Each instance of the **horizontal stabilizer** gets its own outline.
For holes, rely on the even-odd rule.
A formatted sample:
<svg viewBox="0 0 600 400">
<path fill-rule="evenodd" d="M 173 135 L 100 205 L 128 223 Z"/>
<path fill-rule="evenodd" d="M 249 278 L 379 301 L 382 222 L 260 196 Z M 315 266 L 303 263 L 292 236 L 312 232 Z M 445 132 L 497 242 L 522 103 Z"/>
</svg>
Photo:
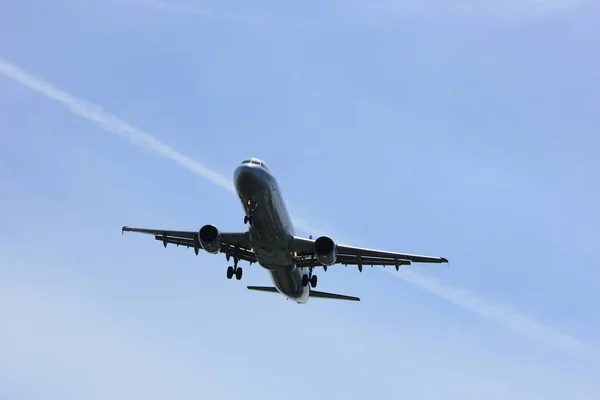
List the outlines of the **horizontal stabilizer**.
<svg viewBox="0 0 600 400">
<path fill-rule="evenodd" d="M 343 300 L 356 301 L 360 301 L 360 298 L 352 296 L 343 295 L 331 293 L 316 291 L 315 290 L 311 290 L 308 295 L 312 298 L 323 298 L 332 299 Z"/>
<path fill-rule="evenodd" d="M 360 298 L 352 296 L 343 295 L 331 293 L 323 292 L 312 290 L 309 291 L 309 297 L 314 298 L 322 298 L 342 300 L 353 301 L 360 301 Z M 251 290 L 266 292 L 275 293 L 280 293 L 275 287 L 263 286 L 247 286 L 248 289 Z"/>
<path fill-rule="evenodd" d="M 247 286 L 248 289 L 251 290 L 267 292 L 275 293 L 279 293 L 279 292 L 275 287 L 261 286 Z"/>
</svg>

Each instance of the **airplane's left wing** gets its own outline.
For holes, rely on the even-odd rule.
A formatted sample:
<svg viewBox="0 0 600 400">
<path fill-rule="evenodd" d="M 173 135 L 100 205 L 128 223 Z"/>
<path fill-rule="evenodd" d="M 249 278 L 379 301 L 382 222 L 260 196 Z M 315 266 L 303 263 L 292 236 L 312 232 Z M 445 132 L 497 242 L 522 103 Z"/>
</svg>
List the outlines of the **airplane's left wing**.
<svg viewBox="0 0 600 400">
<path fill-rule="evenodd" d="M 329 245 L 331 246 L 330 250 L 334 250 L 331 254 L 335 254 L 335 258 L 330 260 L 335 262 L 330 264 L 358 265 L 361 269 L 363 265 L 380 266 L 395 266 L 397 270 L 401 265 L 409 265 L 413 263 L 448 263 L 446 258 L 385 251 L 344 245 L 335 244 L 331 241 Z M 322 237 L 316 240 L 299 237 L 294 237 L 292 241 L 292 245 L 295 251 L 299 253 L 296 263 L 297 267 L 316 266 L 326 265 L 319 261 L 315 244 L 317 240 L 322 240 Z M 328 241 L 332 240 L 328 238 L 324 238 Z"/>
<path fill-rule="evenodd" d="M 161 241 L 165 247 L 169 244 L 174 244 L 178 246 L 184 246 L 188 248 L 194 248 L 197 255 L 201 248 L 198 231 L 189 231 L 167 230 L 140 228 L 136 228 L 124 226 L 121 232 L 134 232 L 146 234 L 154 236 L 156 240 Z M 224 253 L 228 256 L 236 254 L 238 259 L 247 261 L 251 263 L 258 262 L 254 253 L 247 233 L 237 232 L 219 232 L 220 240 L 220 245 L 219 252 Z"/>
</svg>

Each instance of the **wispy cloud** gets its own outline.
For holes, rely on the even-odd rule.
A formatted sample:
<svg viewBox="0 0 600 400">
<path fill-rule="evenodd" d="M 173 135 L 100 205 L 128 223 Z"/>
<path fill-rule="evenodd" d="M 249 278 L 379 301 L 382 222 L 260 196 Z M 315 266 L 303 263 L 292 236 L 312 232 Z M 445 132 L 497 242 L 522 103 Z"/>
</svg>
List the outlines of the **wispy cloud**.
<svg viewBox="0 0 600 400">
<path fill-rule="evenodd" d="M 558 13 L 578 8 L 586 4 L 586 0 L 507 0 L 503 1 L 495 0 L 428 0 L 420 1 L 376 0 L 371 2 L 353 1 L 345 1 L 337 3 L 340 9 L 352 12 L 359 18 L 365 18 L 387 20 L 405 16 L 412 16 L 416 15 L 443 18 L 454 16 L 486 16 L 526 16 L 531 17 Z"/>
<path fill-rule="evenodd" d="M 7 388 L 16 388 L 22 398 L 135 398 L 153 399 L 174 396 L 178 398 L 231 398 L 230 391 L 219 382 L 207 376 L 209 366 L 197 363 L 178 348 L 149 333 L 141 321 L 133 321 L 118 310 L 109 310 L 86 292 L 74 290 L 72 284 L 38 285 L 4 276 L 0 285 L 0 299 L 3 322 L 0 347 L 3 356 L 0 360 L 0 398 Z M 38 379 L 37 384 L 19 376 L 35 376 L 42 371 L 47 379 Z M 52 396 L 47 394 L 61 392 L 65 388 L 65 396 Z M 43 329 L 44 335 L 36 334 Z"/>
<path fill-rule="evenodd" d="M 231 180 L 182 154 L 140 129 L 105 111 L 101 107 L 78 98 L 49 84 L 18 67 L 0 58 L 0 73 L 10 79 L 48 98 L 59 102 L 74 114 L 98 124 L 107 131 L 127 139 L 135 145 L 152 151 L 171 160 L 195 174 L 233 193 L 234 187 Z M 531 318 L 503 306 L 489 303 L 463 290 L 446 286 L 426 277 L 410 271 L 403 271 L 394 275 L 424 290 L 485 318 L 503 327 L 561 350 L 586 354 L 592 349 L 574 337 L 562 333 L 553 328 L 545 326 Z M 300 230 L 318 235 L 322 233 L 301 219 L 294 219 Z"/>
<path fill-rule="evenodd" d="M 235 23 L 262 23 L 269 22 L 270 18 L 259 15 L 253 15 L 246 13 L 237 14 L 228 12 L 226 13 L 214 11 L 204 7 L 202 8 L 197 5 L 190 5 L 180 2 L 175 2 L 160 0 L 112 0 L 122 4 L 139 6 L 185 15 L 202 18 L 212 19 Z"/>
</svg>

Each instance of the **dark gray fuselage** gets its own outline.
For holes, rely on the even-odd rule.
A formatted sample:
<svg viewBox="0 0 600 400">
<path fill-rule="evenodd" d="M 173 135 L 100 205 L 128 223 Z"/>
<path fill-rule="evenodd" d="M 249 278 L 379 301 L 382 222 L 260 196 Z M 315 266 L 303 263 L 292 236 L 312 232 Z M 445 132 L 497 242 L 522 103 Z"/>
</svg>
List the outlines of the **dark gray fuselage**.
<svg viewBox="0 0 600 400">
<path fill-rule="evenodd" d="M 271 173 L 259 165 L 251 164 L 242 164 L 235 169 L 234 176 L 234 182 L 236 190 L 246 214 L 248 214 L 250 202 L 257 202 L 252 214 L 252 223 L 250 227 L 250 236 L 253 248 L 259 264 L 269 271 L 273 283 L 280 293 L 299 303 L 307 303 L 309 295 L 309 284 L 305 288 L 302 284 L 302 275 L 308 272 L 308 268 L 296 268 L 290 248 L 291 240 L 296 233 L 275 178 Z"/>
</svg>

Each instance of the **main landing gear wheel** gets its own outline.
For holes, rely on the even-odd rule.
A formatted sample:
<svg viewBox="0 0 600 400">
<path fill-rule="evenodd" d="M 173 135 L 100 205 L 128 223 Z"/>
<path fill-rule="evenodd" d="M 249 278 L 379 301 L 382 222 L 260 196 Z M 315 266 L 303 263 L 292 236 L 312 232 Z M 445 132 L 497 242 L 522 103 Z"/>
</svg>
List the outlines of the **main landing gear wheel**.
<svg viewBox="0 0 600 400">
<path fill-rule="evenodd" d="M 232 279 L 235 274 L 236 280 L 241 280 L 241 279 L 243 275 L 243 270 L 242 268 L 237 266 L 238 259 L 234 259 L 234 266 L 229 266 L 227 270 L 227 279 Z"/>
<path fill-rule="evenodd" d="M 243 270 L 241 267 L 237 267 L 229 266 L 227 270 L 227 279 L 232 279 L 235 274 L 236 280 L 241 280 L 243 275 Z"/>
<path fill-rule="evenodd" d="M 309 275 L 305 274 L 302 277 L 302 283 L 303 287 L 306 287 L 310 282 L 311 287 L 314 288 L 317 286 L 318 280 L 316 275 L 313 275 L 309 277 Z"/>
<path fill-rule="evenodd" d="M 251 226 L 252 222 L 252 216 L 246 216 L 248 215 L 244 216 L 244 224 L 250 224 Z"/>
</svg>

